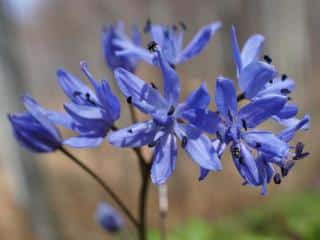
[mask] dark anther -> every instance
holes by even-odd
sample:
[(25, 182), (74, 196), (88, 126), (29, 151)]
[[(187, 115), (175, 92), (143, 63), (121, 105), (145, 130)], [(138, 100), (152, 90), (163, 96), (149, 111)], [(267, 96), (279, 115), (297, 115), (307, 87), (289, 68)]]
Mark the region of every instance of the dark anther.
[(237, 102), (239, 102), (244, 99), (245, 99), (245, 93), (240, 93), (237, 97)]
[(132, 129), (128, 129), (129, 134), (130, 133), (133, 133), (133, 130)]
[(289, 77), (285, 74), (282, 74), (281, 79), (283, 81), (287, 79)]
[(305, 152), (298, 155), (295, 155), (293, 158), (293, 160), (300, 160), (310, 155), (310, 153), (309, 152)]
[(174, 113), (175, 109), (175, 107), (173, 106), (171, 106), (168, 111), (167, 114), (169, 116), (170, 116)]
[(245, 120), (243, 119), (241, 119), (242, 124), (244, 129), (245, 129), (246, 132), (248, 128), (247, 129), (247, 124)]
[(73, 94), (73, 96), (80, 96), (81, 94), (82, 93), (78, 91), (74, 91)]
[(170, 67), (175, 70), (176, 69), (176, 65), (171, 63), (168, 65), (172, 66)]
[(291, 168), (295, 165), (294, 161), (290, 160), (288, 161), (284, 164), (285, 165), (281, 167), (281, 173), (282, 177), (286, 177), (288, 174)]
[(286, 177), (287, 176), (289, 171), (288, 170), (287, 168), (283, 167), (281, 167), (281, 173), (282, 177)]
[(87, 99), (90, 99), (90, 94), (88, 93), (86, 93), (85, 96)]
[(144, 33), (146, 33), (150, 32), (151, 28), (151, 22), (150, 18), (148, 18), (145, 24), (144, 28), (143, 32), (144, 30)]
[(291, 101), (292, 99), (293, 98), (289, 96), (287, 97), (288, 101)]
[(186, 136), (184, 136), (182, 137), (181, 146), (183, 148), (185, 148), (188, 142), (188, 140)]
[(172, 28), (175, 32), (176, 31), (178, 30), (178, 27), (175, 25), (173, 25)]
[(219, 131), (217, 131), (216, 134), (217, 138), (221, 141), (219, 142), (222, 142), (222, 137)]
[(132, 102), (132, 96), (129, 96), (126, 100), (128, 104), (131, 104)]
[(304, 144), (302, 142), (298, 142), (295, 148), (295, 157), (294, 155), (293, 160), (299, 160), (304, 158), (308, 156), (309, 154), (309, 152), (303, 152), (304, 148)]
[(87, 101), (92, 104), (95, 105), (96, 105), (95, 101), (92, 100), (90, 95), (91, 94), (87, 92), (85, 95)]
[(147, 47), (150, 52), (155, 52), (158, 46), (158, 45), (155, 41), (151, 41), (148, 45)]
[(274, 183), (277, 184), (281, 184), (281, 179), (282, 181), (280, 174), (278, 173), (276, 173), (273, 178)]
[(257, 142), (256, 143), (256, 148), (260, 148), (261, 147), (261, 143)]
[(182, 21), (180, 21), (179, 24), (181, 26), (182, 30), (186, 31), (187, 29), (187, 28), (186, 24)]
[(157, 89), (158, 89), (156, 85), (152, 82), (150, 83), (152, 87), (152, 88)]
[(272, 59), (267, 55), (264, 55), (263, 59), (268, 63), (271, 64), (272, 63)]
[(285, 88), (284, 88), (280, 90), (281, 94), (282, 94), (286, 95), (291, 93), (291, 91), (289, 89)]
[(240, 151), (239, 147), (233, 147), (232, 152), (232, 156), (236, 158), (240, 158)]
[(151, 148), (155, 146), (156, 145), (156, 141), (154, 141), (150, 143), (149, 142), (148, 147), (150, 147)]
[(273, 79), (269, 80), (269, 83), (272, 84), (273, 83)]

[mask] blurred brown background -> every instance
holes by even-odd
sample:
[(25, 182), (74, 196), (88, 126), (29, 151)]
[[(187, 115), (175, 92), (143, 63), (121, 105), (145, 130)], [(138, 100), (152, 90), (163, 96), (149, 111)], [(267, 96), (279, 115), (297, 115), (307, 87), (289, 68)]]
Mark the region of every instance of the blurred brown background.
[[(27, 90), (46, 107), (61, 110), (65, 99), (57, 84), (55, 72), (58, 67), (63, 67), (80, 76), (79, 64), (80, 60), (87, 60), (96, 78), (107, 78), (113, 83), (112, 75), (105, 65), (102, 56), (100, 39), (102, 26), (121, 20), (128, 24), (137, 23), (141, 29), (149, 16), (153, 22), (175, 24), (182, 19), (187, 25), (186, 43), (201, 26), (215, 20), (221, 20), (224, 26), (201, 55), (177, 69), (181, 77), (184, 89), (184, 96), (204, 79), (213, 92), (214, 78), (219, 74), (234, 77), (234, 69), (230, 47), (230, 24), (236, 24), (241, 44), (252, 33), (262, 33), (266, 38), (265, 53), (269, 54), (280, 71), (287, 73), (297, 81), (297, 89), (293, 96), (301, 111), (299, 116), (309, 112), (312, 117), (312, 128), (308, 133), (299, 135), (296, 139), (305, 141), (307, 149), (313, 154), (304, 162), (300, 162), (281, 186), (269, 186), (269, 195), (261, 198), (259, 190), (241, 186), (241, 180), (230, 159), (225, 157), (223, 161), (224, 170), (220, 173), (210, 175), (205, 182), (197, 182), (198, 168), (181, 151), (176, 171), (169, 181), (170, 212), (168, 221), (171, 228), (191, 217), (199, 217), (211, 220), (254, 206), (262, 207), (274, 197), (285, 196), (291, 192), (319, 188), (320, 184), (318, 155), (320, 150), (318, 144), (320, 133), (318, 125), (320, 97), (319, 90), (320, 44), (320, 0), (266, 0), (256, 1), (208, 0), (204, 1), (178, 0), (173, 1), (131, 0), (117, 1), (104, 0), (0, 0), (0, 85), (1, 133), (0, 170), (0, 239), (110, 239), (94, 221), (94, 213), (97, 202), (105, 199), (103, 192), (91, 179), (59, 153), (44, 155), (32, 155), (20, 148), (13, 138), (6, 117), (7, 112), (22, 110), (17, 98)], [(83, 150), (71, 150), (107, 180), (132, 208), (136, 208), (139, 178), (136, 158), (127, 150), (120, 150), (112, 147), (106, 142), (99, 149)], [(157, 195), (155, 187), (151, 185), (151, 195), (149, 199), (149, 223), (155, 228), (158, 224)], [(159, 78), (158, 72), (149, 66), (142, 64), (137, 73), (149, 82)], [(125, 105), (123, 102), (123, 116), (117, 125), (126, 126), (129, 122), (129, 116)]]

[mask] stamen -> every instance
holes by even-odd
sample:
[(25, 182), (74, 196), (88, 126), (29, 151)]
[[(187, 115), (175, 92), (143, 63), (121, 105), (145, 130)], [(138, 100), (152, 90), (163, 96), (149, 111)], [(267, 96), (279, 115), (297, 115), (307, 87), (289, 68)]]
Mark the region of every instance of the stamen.
[(272, 59), (267, 55), (264, 55), (263, 59), (268, 63), (271, 64), (272, 63)]
[(175, 70), (176, 69), (176, 65), (171, 63), (168, 65), (172, 66), (170, 67)]
[(247, 124), (245, 120), (243, 119), (241, 119), (243, 127), (245, 130), (246, 132), (248, 128), (247, 129)]
[(280, 174), (278, 173), (276, 173), (273, 178), (274, 183), (277, 184), (281, 184), (282, 179), (281, 178)]
[(280, 90), (281, 94), (282, 94), (286, 95), (291, 93), (292, 92), (288, 89), (284, 88)]
[(272, 84), (273, 83), (273, 79), (269, 80), (269, 83)]
[(174, 111), (175, 111), (175, 107), (173, 106), (171, 106), (168, 111), (167, 114), (169, 116), (173, 115)]
[(149, 149), (150, 148), (151, 148), (155, 146), (157, 142), (155, 141), (154, 141), (148, 144)]
[(217, 138), (221, 141), (219, 142), (222, 142), (222, 137), (219, 131), (217, 131), (216, 134)]
[(183, 148), (185, 148), (188, 142), (188, 138), (185, 136), (182, 137), (181, 146)]
[(232, 156), (235, 158), (239, 158), (240, 156), (240, 151), (239, 147), (233, 147), (232, 152)]
[(131, 104), (132, 102), (132, 96), (129, 96), (126, 100), (128, 104)]
[(158, 45), (155, 41), (151, 41), (148, 45), (147, 47), (150, 52), (155, 52), (157, 49)]
[(261, 143), (257, 142), (256, 143), (256, 148), (260, 148), (261, 147)]
[(87, 101), (92, 104), (95, 105), (96, 105), (95, 101), (92, 100), (90, 95), (91, 94), (87, 92), (85, 95)]
[(182, 21), (180, 21), (179, 24), (183, 31), (186, 31), (187, 29), (187, 28), (186, 24)]
[(283, 81), (287, 79), (289, 77), (285, 74), (282, 74), (281, 79)]
[(77, 91), (74, 91), (73, 94), (74, 97), (82, 95), (81, 94), (81, 92)]
[(157, 89), (159, 88), (152, 82), (149, 84), (151, 84), (152, 88)]
[(130, 133), (133, 133), (133, 130), (132, 129), (128, 129), (129, 134)]

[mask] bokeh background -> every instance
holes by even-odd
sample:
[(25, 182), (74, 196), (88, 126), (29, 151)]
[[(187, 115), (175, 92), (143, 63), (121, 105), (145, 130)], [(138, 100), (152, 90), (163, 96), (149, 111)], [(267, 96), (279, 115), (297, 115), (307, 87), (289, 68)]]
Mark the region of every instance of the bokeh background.
[[(311, 156), (300, 162), (280, 186), (269, 186), (269, 193), (266, 197), (259, 196), (259, 190), (243, 186), (230, 158), (226, 156), (223, 160), (224, 171), (210, 175), (205, 182), (197, 182), (198, 169), (181, 151), (176, 171), (169, 181), (169, 214), (167, 223), (172, 239), (320, 239), (320, 211), (319, 140), (320, 132), (318, 128), (320, 96), (319, 90), (320, 58), (320, 0), (261, 0), (257, 1), (209, 0), (202, 1), (182, 0), (169, 1), (141, 0), (0, 0), (0, 109), (1, 113), (0, 144), (0, 239), (60, 239), (134, 239), (132, 226), (128, 223), (125, 231), (119, 236), (108, 235), (95, 223), (94, 214), (97, 203), (105, 200), (112, 203), (91, 179), (61, 154), (33, 155), (20, 147), (13, 138), (6, 116), (8, 112), (23, 110), (18, 97), (26, 91), (30, 93), (46, 107), (61, 110), (65, 98), (57, 85), (55, 72), (58, 67), (64, 67), (80, 77), (79, 61), (86, 60), (97, 78), (108, 78), (117, 92), (111, 72), (104, 64), (101, 49), (101, 30), (103, 26), (122, 20), (128, 25), (135, 23), (142, 29), (148, 16), (154, 22), (173, 24), (183, 21), (187, 24), (186, 41), (203, 25), (216, 20), (221, 20), (224, 26), (202, 54), (187, 64), (179, 66), (177, 70), (181, 76), (184, 91), (183, 96), (204, 80), (213, 92), (215, 77), (221, 74), (231, 77), (235, 76), (230, 47), (230, 28), (232, 24), (236, 25), (240, 42), (243, 43), (250, 34), (261, 33), (267, 37), (264, 52), (270, 55), (280, 71), (286, 73), (296, 80), (298, 87), (292, 98), (300, 107), (299, 117), (308, 112), (312, 117), (311, 131), (297, 135), (296, 140), (304, 141)], [(139, 179), (137, 161), (130, 151), (117, 149), (105, 143), (100, 148), (88, 150), (71, 150), (106, 179), (132, 209), (136, 209)], [(148, 206), (148, 223), (155, 230), (159, 224), (157, 189), (152, 185)], [(148, 65), (142, 64), (137, 73), (148, 81), (159, 82), (159, 72)], [(123, 113), (118, 125), (125, 126), (129, 124), (129, 114), (122, 97)], [(157, 231), (151, 231), (152, 238), (157, 239)]]

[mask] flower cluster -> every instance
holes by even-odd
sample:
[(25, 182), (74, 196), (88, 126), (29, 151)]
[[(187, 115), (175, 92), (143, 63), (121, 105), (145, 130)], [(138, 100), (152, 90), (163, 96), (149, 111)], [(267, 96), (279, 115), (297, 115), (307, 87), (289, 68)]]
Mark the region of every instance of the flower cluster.
[[(221, 75), (216, 78), (214, 92), (209, 91), (204, 82), (185, 99), (181, 100), (181, 82), (175, 66), (190, 60), (202, 52), (221, 26), (221, 22), (215, 22), (202, 27), (186, 47), (183, 47), (183, 37), (187, 27), (184, 23), (174, 26), (154, 24), (148, 20), (143, 32), (150, 35), (150, 42), (145, 49), (142, 44), (141, 34), (135, 25), (132, 29), (132, 37), (127, 36), (123, 23), (106, 27), (102, 34), (103, 53), (106, 63), (114, 73), (115, 80), (127, 103), (145, 114), (150, 116), (149, 120), (134, 123), (124, 128), (119, 129), (114, 125), (121, 115), (120, 102), (111, 89), (107, 80), (97, 81), (90, 72), (86, 63), (81, 61), (81, 69), (91, 84), (91, 88), (67, 71), (59, 68), (57, 75), (59, 84), (69, 100), (64, 105), (65, 113), (48, 110), (40, 106), (29, 95), (22, 98), (28, 112), (21, 114), (10, 114), (9, 117), (16, 137), (22, 145), (35, 152), (51, 152), (58, 149), (63, 145), (79, 148), (98, 147), (106, 138), (111, 145), (119, 147), (137, 148), (148, 145), (153, 151), (152, 166), (150, 171), (152, 182), (156, 184), (164, 184), (175, 170), (179, 146), (199, 166), (200, 172), (199, 180), (203, 180), (211, 171), (222, 171), (221, 158), (228, 147), (235, 166), (243, 180), (243, 185), (262, 186), (262, 194), (266, 194), (268, 184), (273, 180), (277, 185), (287, 175), (297, 161), (305, 157), (310, 153), (304, 152), (304, 143), (293, 144), (292, 140), (297, 131), (308, 129), (310, 118), (307, 114), (300, 119), (296, 117), (299, 108), (291, 102), (290, 94), (295, 88), (295, 82), (285, 74), (280, 74), (268, 55), (261, 57), (265, 37), (258, 34), (251, 36), (240, 50), (235, 28), (231, 28), (231, 44), (237, 81), (240, 90), (237, 95), (236, 82)], [(162, 75), (162, 90), (155, 83), (142, 80), (135, 73), (140, 61), (144, 61), (159, 69)], [(281, 131), (276, 133), (256, 128), (268, 120), (274, 121), (282, 127)], [(54, 125), (59, 125), (72, 130), (76, 135), (64, 140)], [(209, 108), (213, 96), (216, 110)], [(109, 211), (104, 205), (99, 213)], [(106, 221), (98, 214), (100, 220), (104, 226)]]

